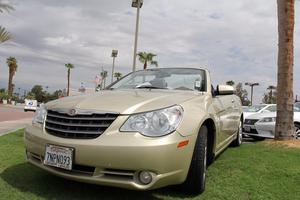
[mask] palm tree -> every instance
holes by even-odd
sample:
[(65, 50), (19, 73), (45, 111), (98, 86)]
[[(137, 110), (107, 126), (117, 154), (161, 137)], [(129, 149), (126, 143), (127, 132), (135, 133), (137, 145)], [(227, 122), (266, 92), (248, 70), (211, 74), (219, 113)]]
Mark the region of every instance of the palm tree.
[(277, 86), (277, 91), (279, 95), (277, 97), (277, 114), (275, 132), (275, 139), (280, 140), (288, 140), (292, 138), (294, 132), (293, 111), (294, 96), (293, 95), (293, 73), (294, 51), (293, 43), (294, 39), (294, 25), (295, 21), (294, 16), (294, 8), (295, 0), (277, 0), (278, 22), (278, 32), (279, 36), (278, 38), (279, 42), (278, 47), (279, 47), (278, 54), (278, 63)]
[(9, 68), (9, 72), (8, 87), (8, 94), (9, 102), (11, 98), (13, 93), (13, 76), (15, 75), (15, 71), (16, 72), (18, 67), (16, 58), (12, 57), (7, 58), (7, 61), (6, 61)]
[(3, 43), (11, 39), (12, 37), (12, 36), (8, 31), (7, 32), (5, 28), (0, 26), (0, 43)]
[(118, 81), (122, 76), (122, 73), (119, 72), (115, 72), (114, 75), (115, 79), (116, 77)]
[(70, 63), (67, 63), (68, 64), (65, 64), (66, 69), (67, 67), (67, 96), (71, 95), (70, 94), (70, 75), (71, 69), (75, 68), (74, 67), (74, 65)]
[(147, 69), (148, 62), (150, 62), (151, 65), (156, 65), (154, 66), (158, 67), (158, 62), (153, 60), (153, 59), (156, 55), (152, 53), (143, 52), (139, 52), (138, 54), (139, 58), (139, 61), (144, 64), (143, 70), (144, 68), (144, 70)]

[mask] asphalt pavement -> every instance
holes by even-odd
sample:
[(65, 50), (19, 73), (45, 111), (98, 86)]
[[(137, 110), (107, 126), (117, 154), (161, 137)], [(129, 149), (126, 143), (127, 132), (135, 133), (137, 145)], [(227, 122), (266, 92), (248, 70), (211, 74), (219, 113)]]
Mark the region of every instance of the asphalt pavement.
[(18, 106), (4, 105), (0, 104), (0, 136), (4, 135), (13, 131), (26, 127), (26, 125), (30, 124), (34, 115), (34, 112), (24, 112), (23, 110), (23, 106)]

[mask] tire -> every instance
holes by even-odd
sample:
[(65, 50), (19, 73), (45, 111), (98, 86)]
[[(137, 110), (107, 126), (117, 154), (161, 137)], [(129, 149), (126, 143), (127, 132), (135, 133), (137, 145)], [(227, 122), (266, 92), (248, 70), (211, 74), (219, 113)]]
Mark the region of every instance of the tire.
[(194, 194), (201, 194), (205, 189), (206, 176), (207, 160), (207, 136), (208, 130), (207, 128), (204, 124), (200, 129), (200, 131), (197, 137), (196, 143), (194, 149), (193, 155), (191, 163), (187, 177), (185, 181), (182, 185), (182, 188), (185, 193), (196, 195)]
[(296, 123), (294, 124), (295, 128), (295, 139), (299, 139), (300, 141), (300, 124), (298, 123)]
[(256, 141), (262, 141), (266, 139), (267, 138), (256, 136), (249, 136)]
[(238, 129), (236, 138), (232, 141), (231, 146), (236, 147), (240, 146), (242, 143), (243, 137), (243, 133), (242, 129), (243, 125), (242, 121), (240, 121)]

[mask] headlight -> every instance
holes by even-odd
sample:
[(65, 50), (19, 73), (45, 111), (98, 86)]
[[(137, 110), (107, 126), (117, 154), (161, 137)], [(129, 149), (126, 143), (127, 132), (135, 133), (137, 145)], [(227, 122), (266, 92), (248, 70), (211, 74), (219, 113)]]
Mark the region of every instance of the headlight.
[(41, 104), (39, 109), (37, 109), (37, 112), (33, 119), (32, 123), (35, 124), (40, 123), (38, 124), (43, 124), (46, 117), (47, 111), (45, 105)]
[(183, 110), (181, 106), (174, 106), (172, 107), (171, 107), (159, 110), (152, 111), (144, 113), (136, 114), (130, 116), (120, 129), (121, 132), (138, 132), (142, 134), (143, 135), (153, 137), (157, 137), (166, 135), (174, 131), (178, 126), (182, 119), (183, 115)]
[(266, 117), (261, 119), (257, 122), (267, 123), (268, 122), (275, 122), (276, 121), (276, 117)]

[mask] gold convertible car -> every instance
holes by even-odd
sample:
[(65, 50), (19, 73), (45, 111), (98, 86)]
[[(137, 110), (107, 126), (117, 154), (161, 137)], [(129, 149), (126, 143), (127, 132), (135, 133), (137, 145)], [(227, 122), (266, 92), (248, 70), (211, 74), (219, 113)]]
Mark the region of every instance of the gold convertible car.
[(26, 149), (26, 155), (28, 162), (49, 172), (65, 178), (89, 183), (140, 190), (148, 190), (170, 185), (181, 184), (185, 192), (192, 193), (202, 193), (205, 188), (206, 168), (228, 145), (239, 146), (242, 141), (242, 127), (243, 117), (241, 103), (238, 97), (234, 93), (232, 86), (220, 85), (213, 88), (208, 70), (192, 68), (155, 68), (131, 73), (99, 92), (88, 95), (69, 97), (50, 102), (40, 108), (33, 120), (32, 124), (26, 128), (24, 141)]

